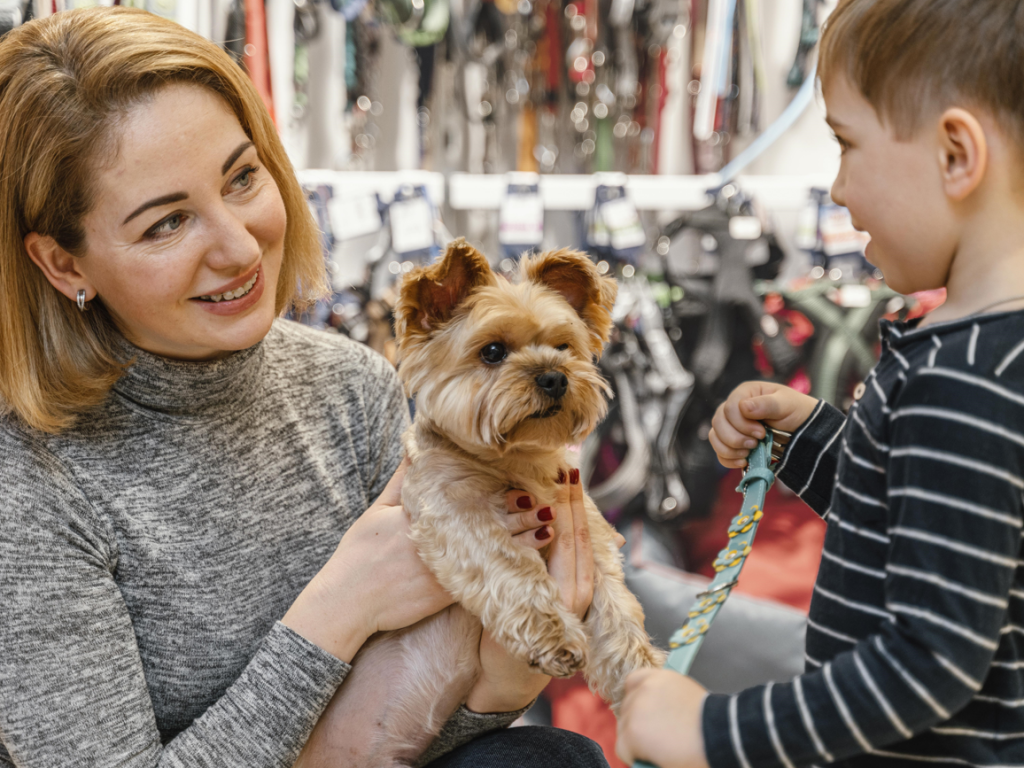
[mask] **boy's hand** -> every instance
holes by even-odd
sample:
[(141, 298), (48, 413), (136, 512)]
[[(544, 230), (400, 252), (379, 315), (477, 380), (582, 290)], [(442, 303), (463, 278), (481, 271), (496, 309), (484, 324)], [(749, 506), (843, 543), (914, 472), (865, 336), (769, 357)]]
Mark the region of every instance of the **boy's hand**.
[(804, 423), (816, 407), (819, 400), (782, 385), (768, 382), (752, 381), (740, 384), (718, 408), (713, 419), (709, 439), (719, 458), (720, 463), (729, 468), (742, 468), (746, 466), (748, 454), (766, 434), (762, 421), (774, 428), (791, 433)]
[(704, 748), (702, 730), (702, 707), (707, 691), (690, 678), (669, 670), (646, 669), (631, 673), (625, 680), (625, 694), (619, 713), (616, 752), (620, 759), (630, 765), (640, 758), (661, 768), (708, 768)]

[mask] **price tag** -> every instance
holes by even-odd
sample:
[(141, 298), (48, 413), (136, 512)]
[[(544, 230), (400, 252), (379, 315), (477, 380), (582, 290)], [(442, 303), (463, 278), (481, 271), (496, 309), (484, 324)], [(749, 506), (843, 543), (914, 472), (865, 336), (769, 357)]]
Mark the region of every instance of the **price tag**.
[(817, 200), (811, 200), (801, 211), (798, 218), (794, 242), (797, 248), (810, 251), (817, 250), (818, 244), (819, 205)]
[(389, 209), (393, 250), (400, 255), (428, 251), (435, 245), (433, 209), (426, 197), (419, 195), (403, 200), (397, 200), (391, 204)]
[(858, 308), (870, 306), (872, 300), (870, 288), (866, 285), (852, 284), (839, 286), (838, 303), (845, 308)]
[(730, 237), (735, 240), (756, 240), (761, 237), (762, 231), (762, 225), (760, 219), (754, 216), (734, 216), (729, 219), (729, 229)]
[(852, 253), (862, 253), (869, 238), (868, 234), (854, 230), (851, 217), (848, 209), (835, 205), (825, 205), (820, 208), (820, 228), (824, 252), (828, 257)]
[(632, 201), (627, 197), (623, 196), (601, 204), (598, 209), (600, 217), (609, 233), (612, 250), (621, 251), (642, 247), (646, 242), (646, 234), (641, 223), (639, 215)]
[(376, 195), (361, 195), (342, 198), (332, 198), (328, 203), (328, 209), (332, 231), (336, 240), (341, 241), (351, 240), (361, 236), (379, 232), (382, 227)]
[(543, 240), (544, 228), (544, 205), (540, 193), (535, 192), (517, 193), (509, 192), (503, 199), (499, 213), (499, 229), (498, 238), (500, 244), (512, 246), (539, 246)]

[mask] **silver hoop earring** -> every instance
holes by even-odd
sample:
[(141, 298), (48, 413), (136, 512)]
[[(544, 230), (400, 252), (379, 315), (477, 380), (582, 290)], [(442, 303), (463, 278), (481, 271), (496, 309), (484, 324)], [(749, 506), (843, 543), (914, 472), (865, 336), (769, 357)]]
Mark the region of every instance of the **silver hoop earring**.
[(77, 306), (80, 311), (86, 311), (86, 289), (79, 289), (77, 293)]

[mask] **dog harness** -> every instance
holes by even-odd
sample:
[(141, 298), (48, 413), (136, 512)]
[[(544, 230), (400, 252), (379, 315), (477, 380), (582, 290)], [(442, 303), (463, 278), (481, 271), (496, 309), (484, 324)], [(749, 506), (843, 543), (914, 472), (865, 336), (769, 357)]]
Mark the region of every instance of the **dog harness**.
[[(740, 513), (733, 518), (728, 530), (728, 541), (713, 563), (716, 574), (706, 590), (698, 594), (684, 624), (669, 640), (670, 653), (663, 667), (683, 674), (687, 674), (714, 619), (737, 582), (744, 563), (751, 551), (758, 524), (763, 516), (763, 508), (767, 492), (776, 478), (770, 464), (782, 453), (777, 449), (773, 452), (773, 431), (766, 428), (766, 436), (748, 456), (748, 466), (736, 490), (744, 495)], [(635, 761), (632, 768), (657, 768), (646, 761)]]

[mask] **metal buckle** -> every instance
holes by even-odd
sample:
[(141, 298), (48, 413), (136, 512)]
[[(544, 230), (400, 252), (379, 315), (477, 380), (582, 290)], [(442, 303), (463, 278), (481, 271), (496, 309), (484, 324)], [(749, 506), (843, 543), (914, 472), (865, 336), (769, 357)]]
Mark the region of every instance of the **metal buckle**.
[(710, 589), (701, 592), (697, 594), (695, 599), (700, 599), (717, 593), (727, 589), (730, 589), (738, 583), (738, 579), (733, 579), (731, 582), (724, 583)]

